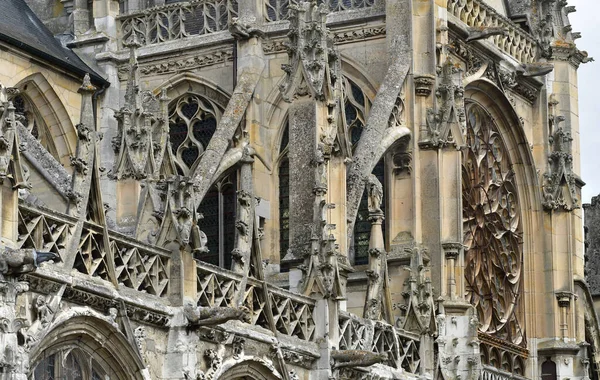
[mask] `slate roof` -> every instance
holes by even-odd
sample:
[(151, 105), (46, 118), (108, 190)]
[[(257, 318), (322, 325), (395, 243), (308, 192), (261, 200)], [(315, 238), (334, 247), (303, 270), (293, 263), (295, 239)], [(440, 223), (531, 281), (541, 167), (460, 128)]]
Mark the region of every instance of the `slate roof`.
[(65, 47), (59, 42), (23, 0), (0, 0), (0, 40), (25, 51), (46, 61), (65, 68), (65, 70), (83, 78), (85, 73), (89, 73), (93, 82), (97, 84), (108, 85), (108, 82), (81, 60), (72, 50)]

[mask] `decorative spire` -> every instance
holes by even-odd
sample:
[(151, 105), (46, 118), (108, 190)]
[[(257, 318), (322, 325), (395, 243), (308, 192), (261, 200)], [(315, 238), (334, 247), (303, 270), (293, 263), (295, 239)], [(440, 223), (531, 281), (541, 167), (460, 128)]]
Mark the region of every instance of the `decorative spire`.
[(136, 49), (141, 46), (135, 33), (124, 46), (130, 47), (129, 73), (125, 97), (125, 104), (115, 115), (118, 122), (118, 133), (112, 140), (113, 147), (117, 156), (114, 170), (111, 174), (115, 179), (132, 178), (139, 180), (146, 178), (157, 176), (167, 143), (168, 125), (168, 98), (164, 88), (158, 97), (148, 91), (140, 91), (137, 55)]
[(287, 73), (285, 82), (279, 87), (286, 101), (291, 101), (292, 97), (305, 96), (311, 96), (319, 100), (325, 100), (327, 94), (326, 87), (330, 85), (333, 89), (338, 75), (336, 71), (338, 56), (331, 42), (326, 25), (326, 17), (328, 10), (325, 4), (317, 5), (316, 1), (310, 2), (300, 2), (296, 5), (290, 5), (289, 9), (290, 29), (288, 35), (289, 41), (286, 45), (290, 63), (282, 65), (282, 70)]

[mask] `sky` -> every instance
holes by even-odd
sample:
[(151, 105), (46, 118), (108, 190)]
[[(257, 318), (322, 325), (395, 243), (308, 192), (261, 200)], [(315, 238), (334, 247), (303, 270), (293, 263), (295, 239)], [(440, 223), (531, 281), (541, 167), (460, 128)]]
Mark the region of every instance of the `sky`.
[(591, 57), (595, 57), (598, 61), (580, 65), (578, 73), (580, 130), (580, 136), (582, 167), (581, 177), (586, 184), (582, 192), (582, 203), (589, 203), (592, 196), (600, 195), (600, 55), (600, 0), (569, 0), (569, 5), (576, 6), (577, 12), (570, 14), (570, 22), (573, 27), (573, 31), (578, 31), (582, 33), (582, 38), (576, 41), (578, 48), (587, 51)]

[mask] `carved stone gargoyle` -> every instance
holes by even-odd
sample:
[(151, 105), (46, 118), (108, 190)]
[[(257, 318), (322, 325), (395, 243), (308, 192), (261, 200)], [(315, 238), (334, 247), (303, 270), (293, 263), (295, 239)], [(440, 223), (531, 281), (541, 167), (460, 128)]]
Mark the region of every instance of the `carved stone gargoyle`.
[(183, 312), (188, 322), (188, 328), (196, 328), (206, 326), (217, 326), (232, 320), (237, 320), (248, 323), (250, 322), (250, 312), (247, 308), (243, 306), (235, 308), (233, 307), (207, 307), (197, 306), (191, 302), (187, 302), (184, 306)]
[(504, 35), (504, 36), (508, 35), (508, 30), (503, 27), (495, 27), (483, 26), (479, 27), (468, 27), (468, 35), (465, 42), (470, 42), (487, 38), (491, 36), (500, 35)]
[(554, 70), (554, 66), (552, 63), (542, 62), (535, 63), (523, 64), (517, 68), (517, 71), (520, 76), (527, 77), (535, 77), (542, 76), (548, 74)]
[(333, 363), (332, 368), (334, 369), (356, 367), (368, 367), (377, 364), (388, 362), (389, 358), (387, 353), (378, 354), (370, 351), (360, 350), (332, 350), (331, 356)]
[(52, 252), (40, 252), (33, 249), (13, 249), (6, 247), (0, 253), (0, 279), (4, 279), (4, 276), (14, 275), (18, 275), (34, 271), (41, 263), (49, 261), (61, 261), (60, 256)]

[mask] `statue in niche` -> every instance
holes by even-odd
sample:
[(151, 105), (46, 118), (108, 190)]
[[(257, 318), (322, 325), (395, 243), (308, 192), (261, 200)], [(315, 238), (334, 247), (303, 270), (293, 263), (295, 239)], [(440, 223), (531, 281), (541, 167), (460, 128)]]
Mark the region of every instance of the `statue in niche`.
[(382, 201), (383, 197), (383, 187), (380, 181), (375, 175), (371, 174), (368, 179), (367, 183), (368, 199), (368, 209), (370, 214), (379, 214), (383, 213), (381, 206)]

